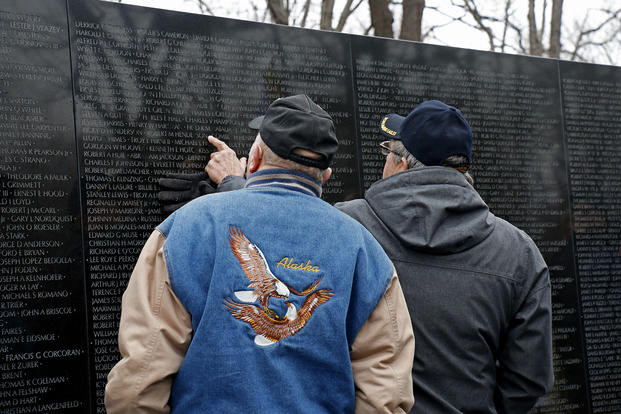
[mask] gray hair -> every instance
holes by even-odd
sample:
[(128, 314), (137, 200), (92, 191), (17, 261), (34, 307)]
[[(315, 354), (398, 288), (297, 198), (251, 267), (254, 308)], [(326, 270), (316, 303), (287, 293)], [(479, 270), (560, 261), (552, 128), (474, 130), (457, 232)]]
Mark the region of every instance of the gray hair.
[[(257, 136), (258, 144), (262, 153), (262, 158), (265, 163), (278, 167), (299, 171), (304, 173), (321, 183), (323, 183), (324, 174), (326, 170), (301, 164), (284, 158), (273, 152), (262, 140), (258, 134)], [(306, 152), (303, 156), (310, 156)], [(297, 150), (293, 151), (297, 153)]]
[[(392, 149), (395, 154), (405, 159), (409, 169), (417, 169), (425, 167), (423, 163), (417, 159), (408, 151), (400, 140), (392, 140)], [(466, 156), (460, 155), (449, 156), (444, 162), (443, 166), (455, 169), (463, 174), (465, 178), (470, 185), (474, 185), (474, 178), (465, 170), (463, 170), (464, 166), (468, 166), (468, 160)], [(395, 157), (393, 158), (396, 165), (400, 160)]]
[[(408, 167), (408, 169), (417, 169), (425, 167), (423, 163), (417, 159), (406, 149), (401, 140), (392, 140), (392, 149), (395, 154), (406, 159)], [(395, 165), (401, 160), (394, 158)]]

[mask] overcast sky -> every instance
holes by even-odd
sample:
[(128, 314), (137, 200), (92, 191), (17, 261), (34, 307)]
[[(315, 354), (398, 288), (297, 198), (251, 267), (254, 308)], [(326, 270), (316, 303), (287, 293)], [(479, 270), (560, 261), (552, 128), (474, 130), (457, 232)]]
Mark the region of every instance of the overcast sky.
[[(618, 6), (619, 0), (564, 0), (563, 17), (563, 35), (568, 36), (571, 32), (573, 27), (588, 16), (587, 20), (592, 26), (602, 20), (596, 9), (610, 5)], [(481, 31), (467, 28), (463, 25), (451, 24), (437, 31), (437, 39), (426, 39), (425, 42), (450, 46), (484, 50), (489, 50), (488, 38)], [(194, 0), (122, 0), (123, 3), (195, 13), (201, 13)], [(227, 1), (211, 1), (215, 14), (222, 17), (229, 17), (247, 19), (253, 19), (252, 12), (239, 14), (238, 10), (250, 10), (250, 0), (229, 0)], [(363, 4), (349, 20), (344, 32), (362, 34), (365, 27), (369, 25), (369, 19), (368, 4)], [(426, 11), (424, 17), (424, 26), (439, 25), (447, 22), (447, 17), (438, 12)], [(597, 63), (610, 64), (610, 59), (617, 65), (621, 64), (621, 53), (617, 52), (610, 58), (591, 58)], [(502, 7), (502, 3), (497, 0), (478, 0), (483, 12), (489, 12), (483, 7)], [(428, 6), (449, 7), (446, 0), (425, 0)], [(516, 13), (526, 16), (527, 0), (516, 0), (515, 3), (522, 6), (525, 10), (520, 10)], [(335, 0), (335, 22), (342, 8), (343, 0)], [(395, 15), (395, 32), (398, 33), (399, 16)], [(316, 6), (315, 14), (317, 14), (321, 2), (317, 0), (312, 3)], [(572, 40), (564, 37), (563, 41), (569, 46)], [(541, 13), (537, 10), (539, 18)], [(394, 8), (397, 13), (399, 8)], [(545, 19), (550, 19), (548, 14)], [(255, 0), (257, 4), (262, 2)]]

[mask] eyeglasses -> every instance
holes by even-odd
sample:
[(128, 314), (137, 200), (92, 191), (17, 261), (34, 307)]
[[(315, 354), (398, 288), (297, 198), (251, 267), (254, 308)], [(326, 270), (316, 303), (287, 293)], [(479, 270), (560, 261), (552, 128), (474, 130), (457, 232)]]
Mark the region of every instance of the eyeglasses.
[(393, 153), (396, 155), (400, 155), (398, 154), (390, 148), (390, 141), (384, 141), (379, 144), (382, 156), (388, 156), (389, 153)]

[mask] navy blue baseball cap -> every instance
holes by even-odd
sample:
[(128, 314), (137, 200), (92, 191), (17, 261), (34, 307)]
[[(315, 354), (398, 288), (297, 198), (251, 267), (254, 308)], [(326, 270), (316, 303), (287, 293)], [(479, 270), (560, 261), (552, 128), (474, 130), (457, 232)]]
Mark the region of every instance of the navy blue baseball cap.
[(405, 117), (395, 114), (387, 114), (380, 123), (380, 133), (392, 139), (401, 140), (408, 151), (417, 159), (427, 166), (442, 165), (448, 157), (455, 155), (462, 155), (467, 157), (469, 163), (471, 162), (472, 144), (473, 138), (470, 126), (463, 116), (460, 110), (437, 100), (429, 100), (421, 103)]

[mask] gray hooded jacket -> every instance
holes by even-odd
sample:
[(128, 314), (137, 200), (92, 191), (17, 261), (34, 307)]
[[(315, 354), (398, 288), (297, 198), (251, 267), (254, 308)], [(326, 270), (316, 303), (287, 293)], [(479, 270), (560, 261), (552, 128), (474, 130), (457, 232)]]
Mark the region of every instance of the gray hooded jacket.
[(477, 192), (466, 181), (461, 173), (445, 167), (428, 167), (403, 172), (377, 182), (368, 189), (364, 199), (338, 203), (336, 207), (358, 220), (375, 236), (395, 265), (408, 305), (416, 338), (416, 349), (413, 372), (415, 406), (411, 412), (420, 414), (447, 413), (525, 413), (551, 388), (553, 381), (551, 315), (551, 295), (548, 269), (535, 244), (524, 232), (492, 214)]

